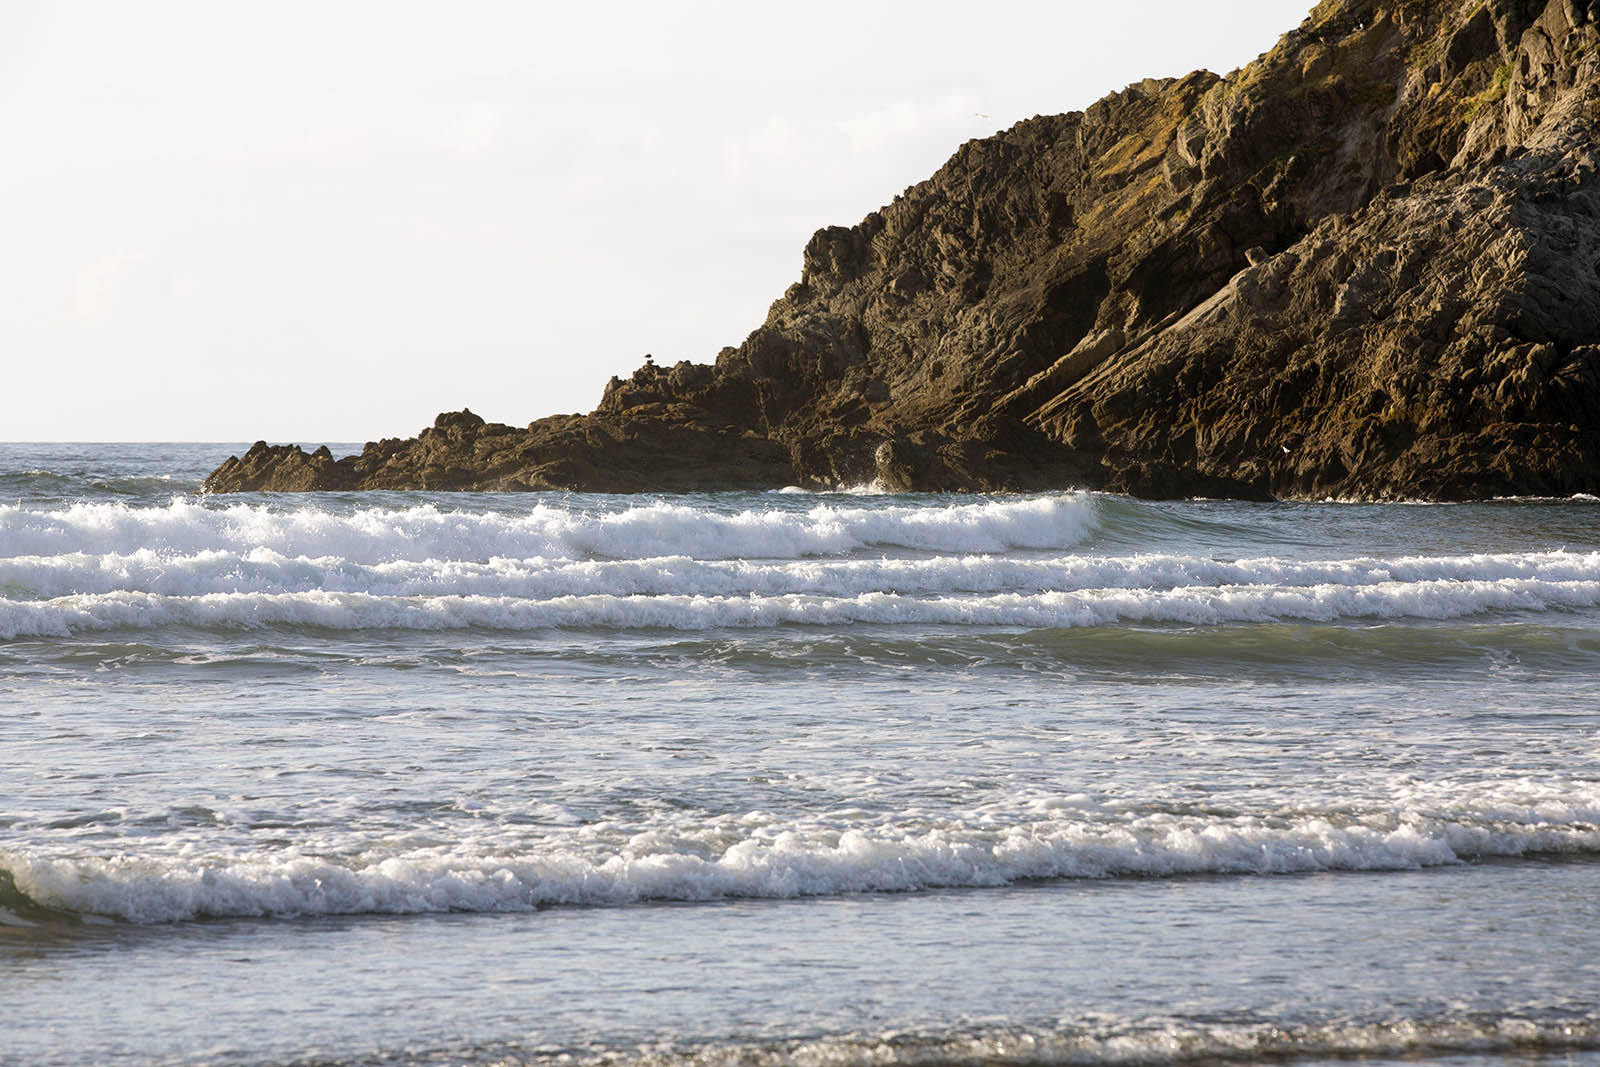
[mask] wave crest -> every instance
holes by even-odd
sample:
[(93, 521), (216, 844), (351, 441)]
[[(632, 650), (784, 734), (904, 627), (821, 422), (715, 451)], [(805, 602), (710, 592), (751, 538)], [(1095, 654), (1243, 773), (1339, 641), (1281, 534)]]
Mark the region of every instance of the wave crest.
[(980, 814), (877, 822), (784, 821), (754, 813), (623, 829), (605, 826), (550, 829), (528, 838), (475, 837), (436, 847), (396, 849), (371, 840), (343, 856), (297, 847), (197, 857), (185, 852), (87, 858), (0, 851), (0, 861), (21, 897), (40, 907), (149, 923), (208, 917), (530, 910), (551, 905), (620, 905), (640, 902), (824, 896), (863, 892), (904, 892), (943, 887), (992, 887), (1039, 879), (1283, 874), (1328, 871), (1407, 870), (1454, 864), (1469, 858), (1600, 852), (1600, 793), (1575, 786), (1566, 795), (1508, 798), (1502, 806), (1428, 814), (1420, 808), (1352, 815), (1334, 812), (1223, 816), (1108, 811), (1081, 801), (1046, 807), (1041, 816), (998, 825)]
[(136, 508), (117, 503), (82, 503), (63, 510), (43, 512), (0, 506), (0, 541), (8, 556), (129, 555), (142, 551), (181, 556), (220, 551), (242, 554), (265, 548), (288, 557), (335, 558), (358, 563), (506, 558), (625, 559), (680, 555), (703, 559), (792, 559), (886, 547), (938, 552), (1001, 552), (1012, 549), (1063, 549), (1079, 543), (1093, 530), (1095, 503), (1087, 494), (1070, 494), (928, 506), (846, 507), (824, 504), (802, 511), (780, 508), (729, 512), (677, 503), (638, 504), (617, 510), (583, 511), (541, 503), (524, 512), (442, 510), (431, 504), (402, 509), (362, 508), (343, 514), (308, 506), (290, 512), (241, 503), (224, 507), (175, 499), (166, 508)]
[[(1600, 1020), (1589, 1014), (1557, 1009), (1513, 1015), (1483, 1013), (1373, 1021), (1353, 1019), (1314, 1023), (1256, 1021), (1207, 1024), (1179, 1019), (1085, 1021), (1077, 1025), (1041, 1027), (998, 1026), (935, 1034), (855, 1034), (762, 1043), (733, 1043), (657, 1048), (641, 1052), (578, 1056), (566, 1052), (517, 1056), (518, 1062), (555, 1062), (622, 1067), (938, 1067), (954, 1064), (989, 1064), (1022, 1067), (1063, 1064), (1145, 1064), (1282, 1061), (1310, 1057), (1352, 1059), (1380, 1056), (1414, 1058), (1462, 1053), (1476, 1054), (1581, 1051), (1600, 1048)], [(492, 1049), (487, 1059), (500, 1063), (516, 1049)], [(452, 1050), (451, 1061), (475, 1062), (478, 1057)]]
[(1456, 619), (1489, 612), (1576, 610), (1600, 607), (1600, 581), (1501, 580), (1497, 581), (1434, 581), (1351, 587), (1331, 585), (1092, 590), (921, 597), (875, 591), (847, 597), (804, 594), (729, 596), (683, 595), (581, 595), (534, 599), (474, 596), (386, 597), (363, 593), (215, 594), (180, 597), (131, 592), (67, 596), (45, 601), (0, 600), (0, 637), (65, 636), (76, 632), (178, 626), (219, 629), (279, 626), (342, 629), (448, 630), (474, 628), (520, 631), (551, 629), (664, 629), (685, 631), (801, 625), (969, 625), (1038, 628), (1094, 627), (1126, 623), (1224, 624), (1293, 621), (1332, 622), (1344, 619)]

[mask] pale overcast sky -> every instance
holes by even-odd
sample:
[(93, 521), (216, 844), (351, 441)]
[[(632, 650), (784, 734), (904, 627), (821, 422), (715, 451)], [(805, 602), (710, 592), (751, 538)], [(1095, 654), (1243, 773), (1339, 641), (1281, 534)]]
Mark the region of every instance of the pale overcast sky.
[(176, 2), (0, 3), (0, 440), (355, 441), (415, 433), (441, 410), (465, 407), (515, 425), (549, 413), (592, 410), (608, 377), (631, 372), (649, 350), (659, 362), (707, 361), (762, 322), (767, 305), (798, 277), (802, 245), (819, 226), (854, 223), (939, 167), (960, 144), (1036, 114), (1075, 110), (1138, 78), (1236, 68), (1302, 19), (1311, 0), (1085, 2), (689, 2)]

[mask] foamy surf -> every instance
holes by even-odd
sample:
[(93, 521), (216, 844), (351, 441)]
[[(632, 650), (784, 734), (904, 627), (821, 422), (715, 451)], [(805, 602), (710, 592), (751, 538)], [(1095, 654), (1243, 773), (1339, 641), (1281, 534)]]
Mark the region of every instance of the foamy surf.
[(156, 509), (95, 502), (47, 511), (0, 507), (0, 638), (43, 637), (119, 629), (309, 627), (336, 630), (755, 629), (785, 626), (909, 626), (1042, 628), (1464, 618), (1487, 614), (1589, 610), (1600, 605), (1600, 552), (1541, 551), (1313, 559), (1264, 555), (1234, 559), (1166, 552), (1102, 555), (1084, 549), (1106, 520), (1135, 527), (1165, 521), (1155, 510), (1080, 494), (968, 502), (740, 508), (668, 502), (566, 506), (537, 501), (520, 512), (456, 511), (438, 507), (279, 510), (259, 505), (216, 506), (178, 499)]
[(1190, 555), (1148, 554), (1119, 557), (1084, 555), (1029, 558), (969, 554), (903, 559), (702, 560), (687, 556), (578, 561), (546, 558), (434, 559), (363, 563), (339, 557), (290, 557), (266, 547), (244, 552), (217, 549), (191, 554), (162, 553), (149, 549), (127, 554), (0, 557), (0, 592), (12, 599), (45, 599), (126, 591), (171, 596), (197, 596), (221, 593), (364, 593), (382, 597), (471, 596), (547, 599), (560, 596), (772, 596), (804, 594), (842, 598), (883, 591), (908, 596), (1120, 589), (1257, 586), (1299, 587), (1522, 580), (1565, 583), (1600, 581), (1600, 553), (1557, 552), (1304, 561), (1267, 557), (1228, 561)]
[(1594, 716), (1600, 541), (1592, 506), (1562, 500), (1420, 508), (1140, 501), (1097, 495), (962, 497), (740, 493), (662, 497), (442, 493), (178, 498), (220, 457), (200, 448), (11, 448), (13, 478), (0, 510), (0, 620), (23, 640), (0, 640), (0, 951), (33, 975), (0, 996), (0, 1062), (752, 1064), (1167, 1062), (1582, 1048), (1596, 980), (1600, 805)]
[(666, 818), (633, 825), (606, 823), (528, 831), (462, 829), (452, 843), (417, 847), (358, 837), (279, 848), (200, 853), (180, 842), (88, 857), (0, 849), (0, 864), (26, 905), (143, 923), (221, 917), (524, 911), (556, 905), (625, 905), (643, 902), (812, 897), (964, 887), (1000, 887), (1031, 880), (1415, 870), (1489, 857), (1600, 853), (1600, 793), (1590, 784), (1508, 793), (1497, 804), (1445, 803), (1437, 796), (1419, 796), (1420, 805), (1368, 811), (1290, 809), (1228, 816), (1104, 807), (1082, 799), (1038, 804), (1038, 817), (998, 821), (989, 811), (869, 820), (784, 819), (760, 813)]
[(1532, 1005), (1517, 1014), (1464, 1013), (1380, 1019), (1343, 1018), (1313, 1023), (1284, 1020), (1200, 1021), (1177, 1018), (1097, 1018), (1035, 1026), (979, 1026), (944, 1032), (867, 1032), (763, 1042), (743, 1041), (693, 1045), (664, 1042), (655, 1047), (594, 1053), (502, 1047), (442, 1050), (437, 1062), (560, 1063), (588, 1067), (938, 1067), (954, 1064), (984, 1064), (1023, 1067), (1070, 1064), (1108, 1065), (1359, 1060), (1390, 1056), (1414, 1063), (1452, 1055), (1534, 1057), (1600, 1049), (1600, 1017), (1565, 1005), (1542, 1008)]
[(263, 548), (286, 556), (372, 562), (508, 558), (605, 559), (688, 556), (699, 559), (790, 559), (886, 548), (958, 553), (1064, 549), (1081, 542), (1095, 526), (1093, 499), (1082, 493), (1016, 499), (920, 506), (849, 507), (824, 504), (801, 511), (773, 508), (729, 512), (681, 503), (654, 503), (584, 510), (539, 503), (522, 512), (459, 511), (428, 504), (403, 509), (359, 508), (346, 514), (310, 506), (284, 511), (257, 505), (198, 503), (176, 498), (165, 508), (136, 508), (117, 503), (84, 503), (52, 512), (0, 506), (0, 550), (6, 557), (153, 553), (186, 556), (215, 551), (244, 554)]
[(847, 597), (806, 594), (727, 596), (685, 595), (575, 595), (538, 600), (479, 596), (386, 597), (363, 593), (216, 593), (185, 597), (129, 592), (66, 596), (44, 601), (0, 600), (0, 638), (63, 636), (79, 632), (170, 627), (237, 629), (286, 626), (350, 630), (377, 629), (426, 630), (661, 629), (683, 631), (764, 628), (781, 626), (908, 625), (1068, 628), (1140, 623), (1198, 625), (1375, 619), (1450, 620), (1494, 612), (1532, 613), (1600, 607), (1600, 581), (1503, 580), (1388, 582), (1362, 587), (1336, 585), (1178, 588), (1170, 590), (1113, 589), (965, 596), (914, 597), (878, 591)]

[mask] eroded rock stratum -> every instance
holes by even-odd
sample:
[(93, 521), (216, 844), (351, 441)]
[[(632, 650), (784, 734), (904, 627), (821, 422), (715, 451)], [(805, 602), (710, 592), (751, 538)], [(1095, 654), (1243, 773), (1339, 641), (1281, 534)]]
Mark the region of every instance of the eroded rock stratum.
[(881, 483), (905, 490), (1037, 489), (1084, 485), (1155, 496), (1454, 498), (1600, 491), (1600, 0), (1329, 0), (1244, 70), (1138, 83), (1077, 113), (1035, 118), (962, 146), (940, 171), (853, 227), (821, 229), (804, 249), (802, 274), (740, 347), (724, 349), (712, 365), (647, 366), (608, 385), (596, 411), (512, 428), (453, 412), (414, 439), (377, 441), (350, 458), (259, 444), (210, 475), (209, 490), (458, 489), (694, 490)]

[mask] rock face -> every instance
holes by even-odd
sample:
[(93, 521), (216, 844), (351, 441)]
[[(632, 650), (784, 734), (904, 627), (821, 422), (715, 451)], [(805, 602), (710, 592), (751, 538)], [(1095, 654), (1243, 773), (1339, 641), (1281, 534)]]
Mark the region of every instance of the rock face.
[(1326, 0), (1266, 55), (1224, 79), (1206, 72), (1134, 85), (1075, 114), (1036, 118), (963, 146), (938, 173), (853, 227), (820, 230), (804, 249), (802, 274), (740, 347), (724, 349), (713, 365), (646, 366), (609, 384), (594, 414), (544, 419), (518, 430), (454, 412), (411, 441), (382, 440), (347, 458), (259, 444), (209, 476), (211, 491), (379, 488), (672, 490), (881, 483), (900, 490), (1026, 489), (1080, 485), (1157, 496), (1459, 498), (1600, 490), (1600, 0)]

